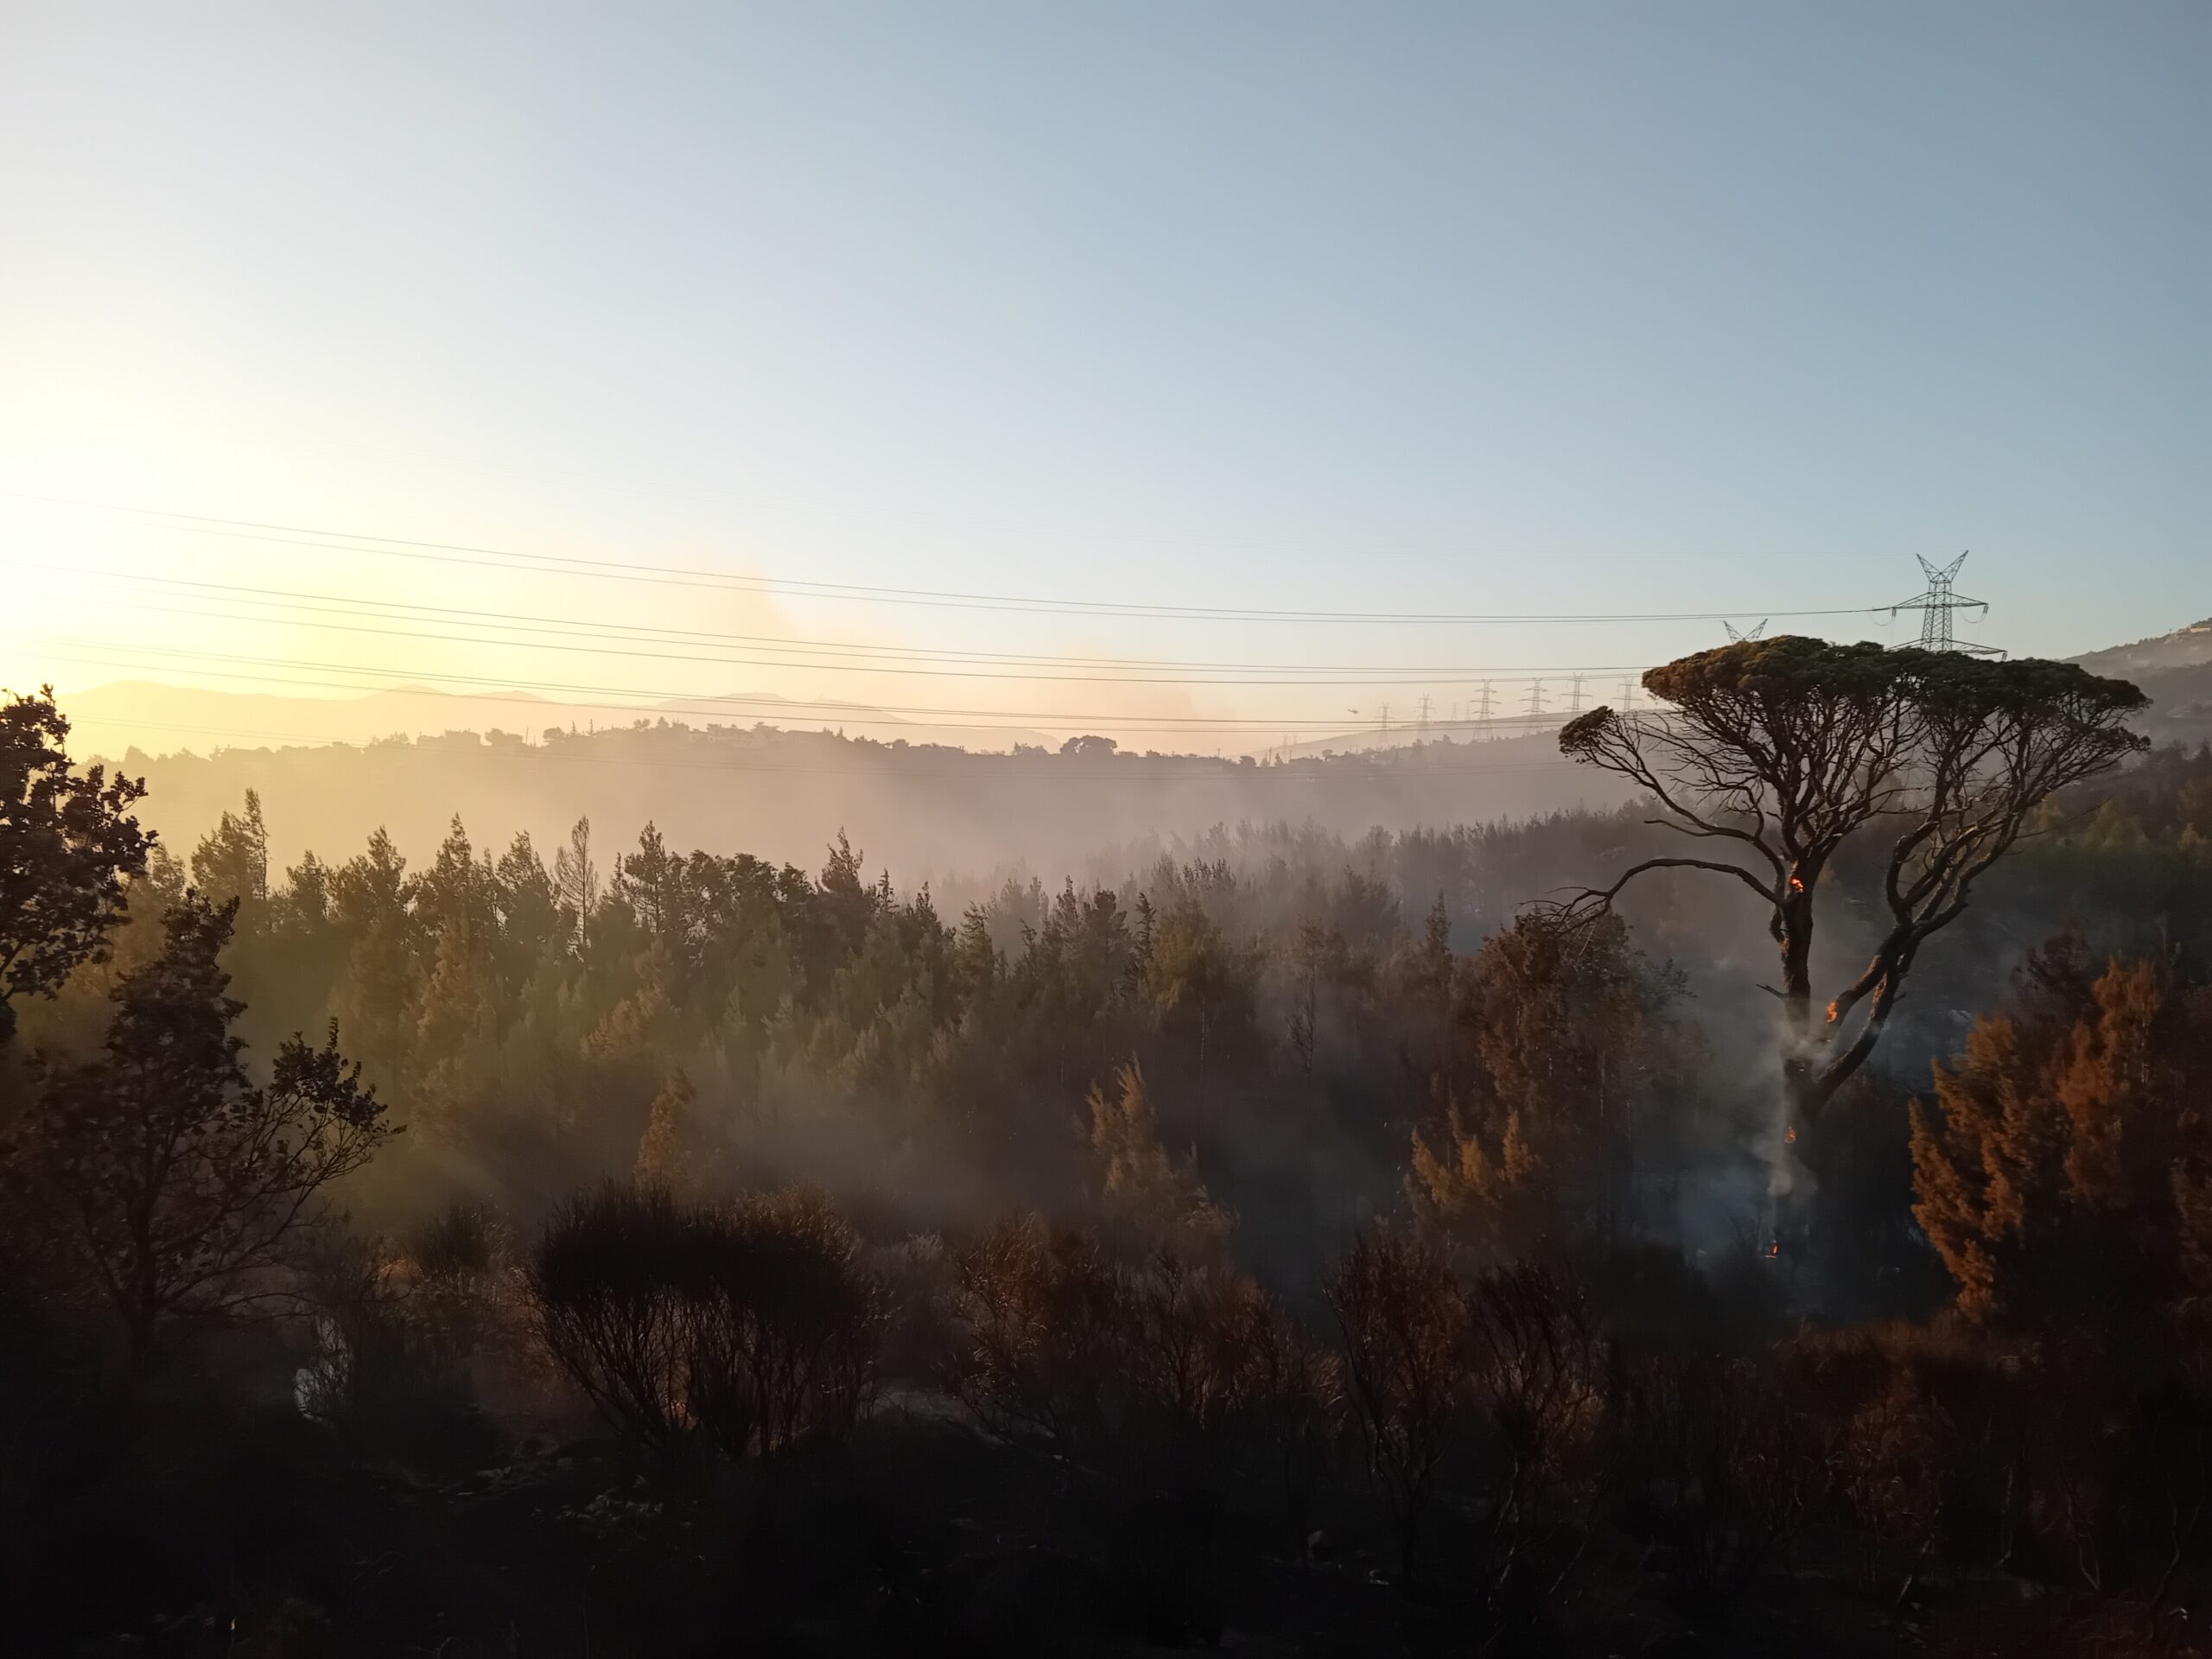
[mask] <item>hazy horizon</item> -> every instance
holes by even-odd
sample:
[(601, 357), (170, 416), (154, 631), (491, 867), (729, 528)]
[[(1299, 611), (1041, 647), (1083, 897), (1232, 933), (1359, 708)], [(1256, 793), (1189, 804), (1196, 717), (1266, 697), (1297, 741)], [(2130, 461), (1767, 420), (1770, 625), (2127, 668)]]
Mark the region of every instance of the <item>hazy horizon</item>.
[(140, 1659), (835, 1659), (1195, 1654), (1338, 1659), (2212, 1655), (2212, 6), (2202, 0), (1889, 0), (1827, 9), (1730, 0), (638, 1), (0, 2), (0, 1624), (11, 1651)]
[(15, 9), (0, 20), (0, 154), (11, 251), (0, 276), (0, 551), (25, 602), (0, 627), (0, 682), (77, 692), (122, 677), (319, 696), (409, 682), (623, 705), (741, 691), (871, 705), (921, 722), (1250, 748), (1465, 713), (1483, 685), (1545, 673), (1554, 712), (1579, 671), (1594, 702), (1636, 671), (1755, 626), (1897, 641), (1917, 620), (1879, 613), (1965, 548), (1963, 634), (2019, 653), (2064, 656), (2174, 627), (2212, 607), (2175, 593), (2205, 568), (2212, 365), (2194, 281), (2212, 246), (2204, 10), (2146, 4), (2113, 16), (2061, 6), (1859, 9), (1847, 22), (1757, 8), (1330, 10), (1234, 5), (1086, 15), (977, 5), (874, 15), (815, 8), (652, 8), (613, 29), (563, 13), (518, 32), (497, 9), (174, 12)]

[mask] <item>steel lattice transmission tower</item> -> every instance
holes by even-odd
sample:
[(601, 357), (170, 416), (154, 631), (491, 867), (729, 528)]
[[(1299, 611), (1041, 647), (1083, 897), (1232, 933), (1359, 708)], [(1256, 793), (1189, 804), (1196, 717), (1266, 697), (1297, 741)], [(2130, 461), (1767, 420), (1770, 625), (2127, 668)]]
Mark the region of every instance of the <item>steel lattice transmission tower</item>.
[(1929, 584), (1923, 594), (1888, 607), (1892, 617), (1905, 610), (1919, 610), (1923, 617), (1919, 648), (1933, 652), (2002, 656), (2001, 650), (1956, 639), (1951, 617), (1954, 611), (1972, 609), (1987, 614), (1988, 603), (1955, 594), (1951, 584), (1968, 556), (1963, 552), (1948, 566), (1938, 569), (1923, 556), (1918, 560)]
[(1724, 620), (1724, 627), (1731, 643), (1738, 643), (1758, 640), (1762, 638), (1770, 619), (1762, 619), (1758, 623), (1746, 631), (1739, 632), (1732, 622)]

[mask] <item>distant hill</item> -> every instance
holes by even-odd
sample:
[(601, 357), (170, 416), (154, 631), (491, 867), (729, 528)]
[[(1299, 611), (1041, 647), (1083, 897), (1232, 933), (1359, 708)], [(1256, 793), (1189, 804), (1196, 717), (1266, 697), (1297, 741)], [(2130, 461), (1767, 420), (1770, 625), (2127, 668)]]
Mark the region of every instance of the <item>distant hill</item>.
[(2094, 673), (2132, 681), (2153, 700), (2142, 724), (2156, 741), (2192, 744), (2212, 741), (2212, 617), (2171, 632), (2089, 653), (2070, 659)]
[(66, 700), (79, 752), (118, 754), (135, 746), (151, 754), (211, 750), (251, 742), (367, 742), (399, 735), (437, 734), (454, 730), (512, 734), (536, 740), (550, 728), (583, 730), (627, 724), (639, 715), (744, 726), (768, 719), (790, 730), (833, 730), (849, 724), (873, 734), (902, 736), (911, 742), (948, 743), (977, 750), (1048, 743), (1046, 734), (1031, 730), (916, 722), (867, 704), (826, 702), (799, 704), (772, 693), (742, 692), (616, 709), (569, 704), (518, 691), (493, 696), (458, 695), (425, 687), (400, 687), (353, 697), (309, 697), (175, 686), (126, 680), (73, 694)]
[(150, 788), (141, 816), (182, 854), (251, 788), (259, 791), (280, 866), (310, 849), (327, 860), (350, 857), (381, 824), (412, 861), (428, 859), (458, 814), (479, 846), (499, 847), (524, 830), (547, 855), (577, 817), (588, 816), (608, 858), (652, 819), (673, 846), (755, 854), (815, 868), (839, 829), (901, 884), (1024, 866), (1046, 875), (1084, 872), (1101, 852), (1156, 839), (1164, 844), (1243, 822), (1311, 824), (1340, 836), (1522, 817), (1577, 805), (1612, 805), (1628, 794), (1616, 779), (1564, 761), (1553, 733), (1478, 743), (1435, 742), (1373, 753), (1269, 763), (1209, 755), (1113, 753), (1097, 739), (1077, 753), (1023, 746), (1008, 753), (810, 731), (657, 721), (591, 732), (554, 727), (532, 741), (454, 728), (347, 745), (200, 739), (204, 753), (107, 752)]
[(2094, 673), (2121, 677), (2132, 673), (2157, 672), (2212, 664), (2212, 617), (2173, 632), (2083, 655), (2071, 659)]
[[(1082, 870), (1103, 849), (1155, 838), (1166, 842), (1243, 821), (1308, 823), (1344, 836), (1518, 817), (1627, 798), (1619, 780), (1565, 763), (1553, 732), (1510, 719), (1373, 730), (1253, 758), (1062, 752), (1041, 732), (912, 724), (865, 705), (791, 704), (767, 694), (666, 702), (643, 719), (520, 695), (486, 700), (409, 687), (346, 700), (233, 693), (123, 683), (65, 697), (77, 754), (115, 759), (150, 785), (144, 817), (182, 853), (251, 787), (262, 792), (276, 858), (346, 857), (382, 824), (412, 860), (427, 858), (458, 813), (482, 846), (527, 830), (546, 852), (578, 817), (590, 816), (610, 854), (651, 818), (674, 845), (760, 854), (812, 866), (840, 827), (902, 883), (1024, 864), (1046, 874)], [(2133, 680), (2154, 700), (2142, 724), (2158, 742), (2212, 741), (2212, 617), (2169, 633), (2074, 658), (2090, 671)]]

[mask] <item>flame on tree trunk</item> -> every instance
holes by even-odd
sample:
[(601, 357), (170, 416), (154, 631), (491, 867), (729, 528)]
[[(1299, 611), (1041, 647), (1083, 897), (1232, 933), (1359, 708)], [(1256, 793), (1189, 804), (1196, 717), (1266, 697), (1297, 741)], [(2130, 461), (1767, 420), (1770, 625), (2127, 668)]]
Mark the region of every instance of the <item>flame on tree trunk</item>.
[[(1778, 984), (1763, 987), (1781, 1002), (1782, 1121), (1807, 1128), (1880, 1042), (1920, 948), (1965, 910), (1974, 882), (2025, 836), (2032, 810), (2053, 793), (2149, 747), (2125, 721), (2147, 701), (2136, 687), (2060, 663), (2008, 661), (1788, 637), (1745, 640), (1669, 663), (1643, 677), (1656, 706), (1630, 714), (1600, 707), (1562, 728), (1560, 747), (1571, 758), (1627, 777), (1647, 791), (1657, 810), (1648, 822), (1694, 841), (1722, 842), (1732, 857), (1657, 857), (1639, 861), (1611, 883), (1545, 907), (1561, 926), (1580, 927), (1608, 912), (1632, 880), (1655, 869), (1693, 869), (1727, 876), (1759, 896), (1779, 958)], [(1818, 888), (1847, 839), (1892, 835), (1878, 898), (1889, 923), (1864, 969), (1815, 1016), (1811, 964)]]

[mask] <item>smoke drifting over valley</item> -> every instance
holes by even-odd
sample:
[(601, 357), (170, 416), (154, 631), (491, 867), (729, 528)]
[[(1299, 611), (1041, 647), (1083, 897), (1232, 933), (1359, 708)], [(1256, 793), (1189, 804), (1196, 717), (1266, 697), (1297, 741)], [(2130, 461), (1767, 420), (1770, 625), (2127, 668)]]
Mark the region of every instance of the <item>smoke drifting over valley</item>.
[(1355, 755), (1276, 762), (1192, 754), (1119, 753), (1095, 740), (1067, 752), (1039, 745), (982, 754), (944, 745), (661, 718), (652, 723), (589, 733), (543, 728), (531, 736), (457, 730), (347, 746), (248, 747), (251, 738), (217, 740), (210, 754), (121, 753), (118, 764), (149, 781), (147, 820), (176, 846), (188, 845), (253, 788), (263, 797), (279, 868), (307, 851), (354, 846), (384, 826), (412, 860), (430, 855), (455, 815), (486, 837), (527, 830), (540, 846), (553, 846), (579, 816), (625, 837), (648, 819), (674, 844), (813, 865), (827, 836), (842, 828), (903, 887), (1020, 866), (1051, 878), (1087, 872), (1099, 850), (1149, 840), (1166, 845), (1237, 823), (1310, 824), (1335, 836), (1517, 818), (1626, 799), (1627, 790), (1566, 763), (1550, 735), (1516, 735), (1510, 726), (1497, 741), (1443, 741)]
[(577, 6), (0, 4), (0, 1654), (86, 1659), (2212, 1659), (2212, 6), (1314, 3), (1310, 0)]

